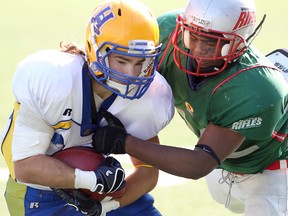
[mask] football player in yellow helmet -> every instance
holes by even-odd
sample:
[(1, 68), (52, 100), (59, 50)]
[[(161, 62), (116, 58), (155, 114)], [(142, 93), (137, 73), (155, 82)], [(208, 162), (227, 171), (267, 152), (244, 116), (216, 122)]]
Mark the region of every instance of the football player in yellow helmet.
[[(112, 1), (109, 3), (104, 3), (99, 5), (94, 11), (92, 16), (87, 25), (86, 34), (86, 42), (85, 46), (90, 73), (95, 80), (103, 86), (120, 96), (131, 99), (140, 98), (145, 92), (151, 83), (155, 75), (155, 67), (158, 62), (158, 57), (161, 45), (158, 45), (159, 35), (159, 30), (157, 21), (148, 9), (145, 9), (134, 2), (129, 3), (126, 1)], [(136, 57), (143, 60), (139, 65), (137, 77), (133, 74), (122, 73), (118, 68), (112, 68), (109, 59), (110, 55), (120, 55), (124, 58)], [(121, 9), (119, 6), (121, 3)]]
[[(95, 170), (87, 170), (77, 166), (73, 168), (52, 156), (64, 149), (80, 146), (87, 146), (92, 148), (93, 136), (96, 129), (112, 123), (107, 110), (120, 119), (127, 129), (128, 133), (159, 144), (158, 134), (172, 119), (174, 112), (174, 103), (171, 88), (163, 77), (155, 71), (161, 46), (159, 42), (159, 31), (156, 18), (146, 6), (136, 0), (107, 0), (97, 6), (88, 21), (86, 34), (85, 49), (74, 43), (61, 43), (61, 51), (55, 50), (41, 50), (27, 57), (19, 63), (12, 84), (16, 102), (13, 114), (3, 132), (2, 151), (10, 172), (5, 195), (10, 215), (67, 215), (148, 216), (158, 216), (162, 214), (153, 206), (154, 198), (148, 193), (156, 186), (159, 173), (158, 169), (133, 157), (131, 161), (135, 168), (130, 175), (125, 176), (125, 172), (120, 163), (114, 157), (107, 157), (103, 163)], [(103, 194), (120, 190), (125, 187), (125, 194), (119, 198), (111, 199), (108, 193), (104, 200), (96, 201), (81, 193), (84, 189), (90, 193), (99, 193)], [(90, 164), (83, 155), (82, 164)]]

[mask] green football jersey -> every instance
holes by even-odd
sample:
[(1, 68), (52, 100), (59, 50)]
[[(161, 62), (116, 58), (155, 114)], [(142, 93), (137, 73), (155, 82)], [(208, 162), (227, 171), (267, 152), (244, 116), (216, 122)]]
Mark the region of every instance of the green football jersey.
[[(173, 45), (169, 43), (170, 37), (175, 27), (177, 15), (181, 10), (176, 10), (158, 17), (158, 21), (160, 28), (160, 40), (162, 44), (162, 53), (159, 71), (166, 79), (171, 86), (175, 100), (175, 106), (178, 112), (191, 130), (192, 130), (199, 138), (209, 123), (228, 128), (234, 131), (241, 133), (246, 138), (242, 145), (219, 166), (229, 172), (250, 173), (255, 173), (262, 172), (268, 164), (276, 160), (288, 158), (287, 141), (288, 116), (287, 112), (288, 96), (288, 86), (278, 70), (261, 54), (254, 48), (251, 45), (244, 54), (235, 62), (230, 64), (224, 71), (217, 75), (208, 78), (196, 85), (194, 89), (191, 88), (186, 74), (177, 67), (173, 59)], [(185, 66), (186, 59), (182, 60)], [(181, 41), (177, 42), (181, 47)]]

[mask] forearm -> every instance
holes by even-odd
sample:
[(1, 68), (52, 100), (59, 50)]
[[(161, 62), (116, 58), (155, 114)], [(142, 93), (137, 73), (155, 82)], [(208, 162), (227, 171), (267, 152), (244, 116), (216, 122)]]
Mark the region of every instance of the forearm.
[(129, 175), (126, 179), (126, 191), (123, 197), (121, 197), (118, 201), (120, 202), (120, 206), (122, 207), (127, 205), (135, 201), (143, 195), (149, 192), (156, 186), (159, 172), (158, 169), (152, 168), (142, 167), (138, 167), (140, 168), (135, 168), (134, 172)]
[(136, 157), (141, 160), (145, 162), (154, 166), (159, 169), (174, 175), (193, 179), (197, 179), (202, 177), (206, 175), (214, 169), (218, 164), (206, 153), (202, 151), (185, 149), (176, 147), (160, 145), (149, 142), (144, 141), (132, 136), (128, 136), (126, 140), (125, 151), (130, 155)]
[(74, 168), (69, 167), (64, 163), (56, 159), (49, 156), (43, 155), (37, 155), (15, 162), (15, 172), (16, 178), (20, 181), (25, 183), (36, 184), (56, 188), (74, 188), (75, 172)]

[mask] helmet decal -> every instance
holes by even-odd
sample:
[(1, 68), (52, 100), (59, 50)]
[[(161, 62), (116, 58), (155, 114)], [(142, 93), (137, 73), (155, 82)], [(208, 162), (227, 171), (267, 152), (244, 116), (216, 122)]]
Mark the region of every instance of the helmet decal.
[(255, 25), (256, 23), (256, 15), (255, 11), (251, 10), (248, 8), (242, 7), (241, 10), (241, 12), (238, 20), (236, 24), (233, 29), (233, 31), (235, 31), (243, 28), (250, 25)]
[(187, 23), (193, 23), (197, 25), (202, 27), (205, 31), (205, 29), (209, 29), (211, 26), (211, 20), (201, 18), (194, 15), (190, 15), (192, 16), (188, 16), (187, 19)]
[(102, 26), (103, 26), (112, 19), (115, 19), (115, 16), (110, 6), (108, 6), (104, 8), (93, 17), (91, 18), (91, 22), (93, 25), (93, 29), (96, 35), (99, 36), (103, 33), (101, 31)]

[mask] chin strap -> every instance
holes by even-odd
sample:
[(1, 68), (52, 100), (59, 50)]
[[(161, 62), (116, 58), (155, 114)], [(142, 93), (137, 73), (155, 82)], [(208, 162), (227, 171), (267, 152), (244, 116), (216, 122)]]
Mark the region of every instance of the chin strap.
[[(253, 32), (246, 40), (247, 43), (251, 44), (254, 39), (258, 34), (262, 28), (262, 26), (266, 18), (266, 14), (264, 14), (262, 19), (258, 25)], [(252, 40), (250, 43), (249, 41), (252, 39)]]
[(207, 153), (215, 159), (219, 166), (221, 163), (221, 161), (220, 160), (211, 147), (207, 145), (203, 144), (197, 144), (195, 147), (201, 148), (203, 151)]

